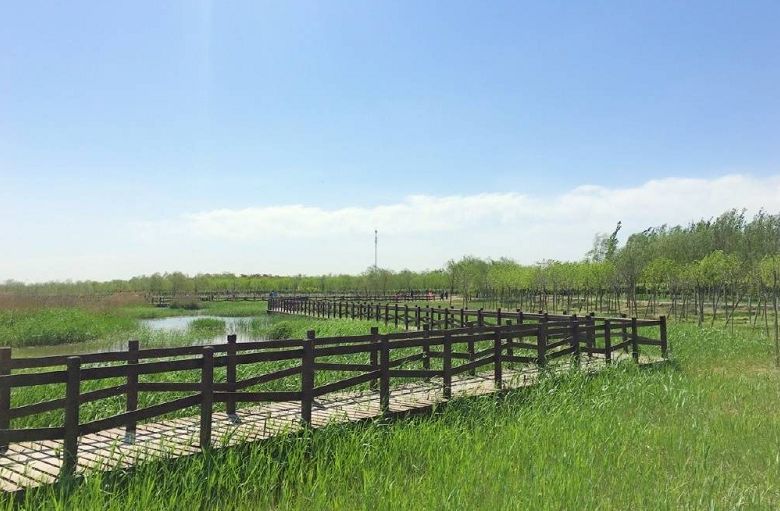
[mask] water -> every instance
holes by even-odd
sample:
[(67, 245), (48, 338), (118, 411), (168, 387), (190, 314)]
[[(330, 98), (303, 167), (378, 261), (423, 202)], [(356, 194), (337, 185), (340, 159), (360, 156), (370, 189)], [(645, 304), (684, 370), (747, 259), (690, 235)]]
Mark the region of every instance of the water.
[(143, 326), (155, 331), (180, 332), (186, 332), (192, 322), (196, 319), (214, 319), (221, 320), (225, 322), (225, 335), (217, 337), (223, 342), (225, 342), (224, 336), (246, 330), (248, 324), (253, 318), (241, 317), (224, 317), (204, 315), (196, 316), (178, 316), (162, 318), (141, 320), (139, 323)]
[[(250, 335), (249, 326), (254, 317), (223, 317), (207, 315), (191, 315), (139, 320), (139, 328), (137, 332), (129, 332), (120, 339), (101, 339), (71, 344), (64, 344), (49, 346), (19, 347), (13, 350), (14, 358), (68, 355), (75, 355), (87, 353), (121, 351), (127, 350), (128, 340), (140, 338), (140, 349), (149, 348), (172, 347), (192, 345), (203, 345), (225, 343), (227, 334), (237, 334), (239, 342), (257, 340), (261, 340)], [(204, 318), (217, 319), (225, 322), (225, 329), (223, 333), (212, 337), (194, 338), (188, 332), (190, 325), (194, 320)], [(271, 320), (266, 315), (258, 319)]]

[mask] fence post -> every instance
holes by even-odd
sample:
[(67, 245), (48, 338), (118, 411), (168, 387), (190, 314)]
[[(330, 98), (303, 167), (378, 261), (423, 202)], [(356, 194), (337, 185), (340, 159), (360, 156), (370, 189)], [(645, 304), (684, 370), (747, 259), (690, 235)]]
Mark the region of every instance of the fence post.
[(202, 451), (211, 447), (212, 414), (213, 406), (213, 370), (214, 364), (213, 359), (214, 349), (210, 346), (205, 346), (202, 351), (201, 397), (200, 426), (200, 446)]
[(307, 333), (307, 337), (303, 342), (302, 366), (301, 389), (301, 420), (304, 426), (310, 426), (312, 422), (312, 412), (313, 400), (314, 380), (315, 376), (314, 371), (314, 357), (315, 331), (310, 329)]
[(483, 327), (484, 325), (483, 309), (481, 307), (477, 312), (477, 322), (479, 327)]
[[(624, 343), (624, 352), (627, 353), (629, 351), (627, 343), (628, 339), (628, 334), (625, 319), (621, 323), (621, 338), (622, 336), (621, 342)], [(620, 318), (625, 318), (628, 316), (624, 313), (621, 313)]]
[(429, 340), (430, 329), (429, 325), (423, 325), (423, 345), (422, 349), (423, 353), (423, 357), (422, 361), (423, 365), (423, 369), (430, 370), (430, 347)]
[(570, 326), (571, 346), (573, 350), (573, 354), (575, 359), (575, 362), (578, 366), (580, 363), (580, 351), (579, 336), (578, 319), (576, 314), (573, 314), (570, 318)]
[(668, 348), (667, 325), (667, 316), (660, 316), (659, 319), (660, 323), (659, 326), (661, 346), (661, 355), (663, 359), (668, 359)]
[(459, 322), (459, 326), (462, 328), (466, 326), (465, 313), (463, 308), (461, 307), (459, 310), (459, 317), (460, 315)]
[[(512, 334), (508, 332), (506, 337), (507, 341), (506, 354), (511, 357), (515, 357), (515, 349), (508, 345), (512, 343)], [(507, 362), (507, 367), (514, 367), (514, 362)], [(512, 320), (507, 320), (506, 325), (512, 327)], [(497, 325), (500, 326), (502, 325)]]
[(390, 368), (390, 358), (389, 341), (387, 335), (382, 335), (380, 341), (380, 407), (382, 414), (387, 414), (390, 410), (390, 378), (389, 374)]
[[(4, 380), (0, 380), (0, 429), (10, 429), (10, 424), (11, 386)], [(0, 376), (11, 375), (11, 368), (12, 348), (3, 346), (0, 350)], [(0, 453), (5, 452), (8, 447), (8, 443), (4, 441), (0, 445)]]
[(547, 325), (545, 320), (538, 323), (537, 342), (537, 363), (540, 368), (543, 368), (546, 364), (546, 356), (547, 334)]
[(637, 364), (639, 361), (639, 354), (638, 331), (637, 318), (633, 317), (631, 319), (631, 335), (632, 355), (633, 359)]
[[(236, 392), (236, 381), (237, 377), (236, 370), (236, 350), (237, 334), (231, 334), (227, 336), (227, 357), (226, 375), (227, 391), (231, 393)], [(236, 403), (234, 397), (229, 397), (226, 401), (226, 414), (230, 417), (231, 421), (236, 422), (237, 418), (236, 411)]]
[(611, 332), (611, 323), (609, 319), (604, 320), (604, 333), (605, 355), (605, 364), (611, 365), (612, 361), (612, 357)]
[(415, 308), (415, 326), (418, 331), (420, 328), (420, 307), (418, 304)]
[(444, 399), (450, 399), (452, 394), (451, 384), (452, 376), (451, 372), (452, 370), (452, 339), (450, 333), (445, 333), (443, 349), (443, 389)]
[(409, 310), (408, 303), (404, 303), (404, 326), (405, 330), (409, 330)]
[(449, 320), (450, 312), (448, 306), (444, 311), (444, 326), (445, 330), (448, 329), (449, 329)]
[(394, 325), (397, 329), (398, 326), (399, 318), (399, 304), (396, 302), (394, 305)]
[(500, 329), (496, 328), (494, 332), (494, 354), (493, 358), (494, 362), (494, 377), (495, 387), (498, 391), (502, 389), (503, 376), (502, 375), (502, 350)]
[(77, 356), (67, 358), (66, 365), (67, 375), (65, 396), (63, 462), (61, 469), (61, 473), (63, 477), (69, 477), (74, 475), (77, 467), (78, 449), (79, 410), (80, 400), (80, 386), (81, 358)]
[[(595, 322), (594, 318), (595, 314), (592, 312), (586, 316), (587, 334), (587, 346), (592, 349), (596, 348), (596, 339)], [(588, 357), (591, 358), (593, 357), (593, 351), (588, 351)]]
[[(370, 333), (372, 337), (371, 341), (373, 345), (372, 349), (370, 352), (370, 364), (372, 368), (371, 370), (374, 371), (379, 370), (379, 361), (378, 361), (380, 345), (379, 344), (380, 340), (378, 332), (378, 327), (370, 327)], [(369, 388), (373, 390), (377, 389), (378, 382), (375, 378), (369, 382)]]
[[(138, 370), (137, 368), (139, 360), (139, 340), (130, 340), (128, 343), (128, 357), (127, 364), (128, 368), (126, 396), (126, 412), (132, 412), (137, 410), (138, 398)], [(137, 421), (133, 418), (128, 418), (126, 424), (125, 443), (133, 443), (135, 439), (136, 427)]]
[[(468, 358), (469, 364), (475, 360), (475, 339), (476, 335), (474, 327), (469, 327), (467, 346)], [(468, 371), (469, 375), (473, 376), (476, 374), (476, 370), (477, 369), (473, 368)]]
[(502, 324), (502, 312), (500, 307), (499, 306), (496, 310), (496, 324), (497, 326), (501, 326)]

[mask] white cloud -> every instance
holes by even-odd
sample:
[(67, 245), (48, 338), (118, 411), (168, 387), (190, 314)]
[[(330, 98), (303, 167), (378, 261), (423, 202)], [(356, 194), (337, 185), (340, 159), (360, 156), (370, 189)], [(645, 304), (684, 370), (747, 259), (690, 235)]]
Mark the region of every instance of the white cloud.
[(507, 256), (528, 264), (546, 258), (580, 259), (590, 247), (595, 233), (612, 230), (619, 219), (623, 222), (625, 234), (662, 224), (677, 224), (717, 215), (730, 208), (746, 208), (752, 213), (763, 207), (772, 212), (780, 211), (780, 177), (754, 177), (746, 175), (729, 175), (710, 179), (669, 178), (649, 181), (636, 187), (616, 188), (588, 185), (542, 196), (532, 196), (520, 193), (481, 193), (449, 196), (411, 195), (398, 202), (367, 207), (322, 207), (297, 204), (203, 211), (144, 227), (147, 236), (166, 238), (177, 247), (193, 247), (190, 271), (213, 271), (220, 269), (243, 272), (304, 273), (360, 272), (373, 262), (373, 228), (380, 231), (380, 265), (396, 269), (407, 267), (415, 269), (439, 267), (448, 259), (468, 254), (495, 258)]
[(780, 209), (780, 177), (758, 178), (742, 175), (729, 175), (712, 179), (673, 178), (653, 180), (633, 188), (610, 188), (590, 185), (543, 197), (535, 197), (517, 193), (486, 193), (440, 197), (423, 195), (412, 195), (397, 203), (360, 208), (356, 207), (327, 208), (299, 205), (256, 207), (207, 211), (186, 215), (181, 221), (187, 230), (206, 238), (230, 240), (320, 239), (333, 240), (345, 237), (364, 236), (376, 227), (384, 234), (407, 236), (426, 234), (456, 233), (461, 237), (464, 251), (469, 252), (469, 240), (476, 230), (496, 235), (503, 232), (545, 231), (548, 238), (553, 239), (565, 233), (584, 231), (590, 238), (597, 231), (609, 230), (619, 219), (629, 228), (639, 229), (664, 223), (681, 223), (718, 214), (729, 208), (746, 208), (755, 211), (762, 207), (775, 211)]
[[(360, 272), (373, 263), (373, 229), (380, 230), (379, 263), (383, 267), (420, 269), (441, 267), (446, 260), (468, 254), (495, 258), (506, 256), (528, 264), (543, 259), (580, 259), (590, 247), (595, 233), (609, 231), (621, 220), (626, 234), (661, 224), (678, 224), (715, 216), (730, 208), (747, 208), (751, 214), (763, 207), (771, 212), (780, 212), (780, 176), (764, 177), (730, 175), (708, 179), (669, 178), (649, 181), (634, 187), (582, 186), (558, 192), (551, 190), (544, 197), (515, 193), (482, 193), (448, 196), (411, 195), (397, 202), (366, 207), (325, 207), (296, 204), (202, 211), (153, 222), (137, 223), (87, 244), (85, 236), (70, 250), (53, 252), (31, 247), (0, 261), (0, 276), (28, 280), (83, 278), (108, 279), (158, 271), (265, 273), (319, 273)], [(92, 228), (87, 224), (75, 226), (86, 233)]]

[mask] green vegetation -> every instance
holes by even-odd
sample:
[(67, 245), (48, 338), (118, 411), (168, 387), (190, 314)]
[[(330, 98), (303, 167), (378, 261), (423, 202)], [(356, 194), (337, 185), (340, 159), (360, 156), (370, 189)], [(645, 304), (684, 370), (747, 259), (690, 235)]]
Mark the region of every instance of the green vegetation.
[(371, 326), (378, 326), (381, 332), (403, 331), (402, 327), (397, 329), (390, 325), (386, 327), (382, 324), (377, 324), (371, 321), (346, 319), (315, 320), (302, 316), (271, 315), (254, 318), (249, 325), (250, 337), (274, 339), (292, 338), (299, 339), (305, 338), (308, 330), (314, 330), (317, 337), (328, 337), (342, 335), (364, 335), (369, 333)]
[[(545, 380), (542, 386), (497, 398), (461, 399), (429, 416), (330, 427), (323, 430), (169, 462), (156, 462), (111, 474), (95, 474), (73, 485), (42, 488), (28, 492), (18, 504), (28, 509), (197, 509), (221, 507), (235, 509), (418, 509), (422, 507), (448, 509), (776, 509), (780, 504), (780, 378), (769, 362), (771, 342), (740, 327), (734, 333), (688, 324), (671, 324), (674, 363), (647, 371), (626, 363), (593, 377), (574, 373)], [(11, 507), (12, 498), (5, 496), (4, 505)]]
[(225, 332), (226, 325), (224, 320), (212, 318), (196, 318), (188, 326), (189, 331), (199, 334), (207, 334), (213, 336), (224, 334)]
[[(144, 344), (172, 345), (206, 341), (225, 332), (225, 321), (201, 317), (185, 332), (159, 332), (139, 327), (138, 319), (188, 315), (247, 317), (238, 327), (242, 338), (300, 338), (313, 328), (318, 337), (367, 333), (371, 322), (265, 315), (265, 302), (199, 302), (190, 297), (202, 291), (375, 292), (433, 289), (448, 290), (453, 306), (522, 308), (528, 310), (671, 315), (672, 363), (648, 371), (625, 363), (592, 377), (577, 373), (547, 378), (537, 387), (499, 397), (459, 400), (430, 416), (341, 426), (168, 462), (153, 462), (130, 471), (91, 475), (81, 482), (29, 491), (18, 503), (8, 496), (0, 497), (0, 507), (18, 504), (31, 509), (305, 508), (452, 509), (681, 509), (780, 508), (780, 372), (772, 366), (772, 350), (780, 366), (778, 303), (780, 292), (780, 216), (760, 213), (750, 220), (732, 210), (715, 219), (674, 227), (663, 226), (630, 235), (622, 247), (618, 242), (619, 225), (611, 234), (597, 236), (592, 250), (579, 262), (544, 261), (534, 265), (469, 257), (450, 262), (441, 270), (417, 272), (371, 268), (359, 276), (266, 276), (156, 274), (123, 281), (26, 285), (10, 282), (0, 287), (0, 344), (19, 346), (136, 338)], [(125, 408), (122, 396), (81, 406), (81, 421), (117, 414)], [(61, 397), (62, 385), (14, 390), (13, 406)], [(14, 420), (12, 427), (60, 426), (63, 415), (55, 412)], [(239, 379), (288, 366), (291, 361), (239, 366)], [(172, 309), (142, 305), (145, 294), (166, 293), (176, 296)], [(175, 393), (142, 393), (140, 407), (182, 396)], [(293, 376), (264, 386), (263, 390), (295, 390), (301, 382)], [(317, 385), (353, 375), (332, 371), (317, 374)], [(198, 381), (199, 371), (176, 373), (175, 381)], [(338, 361), (366, 363), (357, 354), (337, 357)], [(174, 381), (172, 375), (149, 375), (145, 381)], [(215, 381), (224, 380), (224, 368), (217, 368)], [(123, 383), (118, 379), (102, 381), (104, 387)], [(87, 382), (82, 391), (94, 390), (96, 382)]]
[[(126, 281), (26, 284), (10, 281), (0, 286), (0, 309), (4, 308), (5, 296), (45, 301), (51, 296), (87, 297), (106, 296), (122, 303), (143, 300), (144, 295), (166, 294), (174, 296), (174, 304), (182, 308), (220, 308), (209, 303), (194, 301), (194, 294), (206, 292), (237, 293), (245, 292), (346, 293), (362, 292), (389, 294), (399, 291), (446, 290), (459, 305), (469, 306), (470, 302), (493, 307), (499, 306), (532, 310), (620, 313), (642, 316), (664, 313), (683, 319), (696, 319), (702, 325), (707, 314), (713, 324), (720, 319), (727, 325), (737, 320), (768, 332), (778, 328), (776, 311), (780, 286), (780, 215), (761, 212), (748, 220), (741, 211), (731, 210), (714, 219), (701, 220), (686, 226), (662, 226), (631, 234), (623, 245), (619, 244), (620, 223), (612, 233), (596, 235), (593, 247), (581, 261), (542, 261), (533, 265), (521, 265), (509, 259), (487, 260), (471, 257), (449, 261), (441, 269), (429, 271), (393, 271), (372, 267), (359, 275), (287, 276), (215, 274), (185, 275), (179, 272), (136, 277)], [(258, 304), (248, 302), (234, 307), (254, 310)]]
[[(253, 319), (244, 323), (239, 334), (241, 339), (282, 338), (304, 338), (308, 330), (314, 330), (318, 337), (368, 334), (373, 322), (354, 320), (321, 320), (303, 317), (273, 315)], [(211, 318), (197, 318), (186, 331), (163, 332), (146, 330), (133, 331), (134, 337), (140, 340), (142, 348), (154, 345), (170, 346), (191, 344), (197, 340), (210, 340), (225, 333), (225, 324), (222, 320)], [(12, 406), (23, 406), (64, 396), (64, 384), (54, 384), (16, 388), (12, 393)], [(108, 417), (124, 412), (126, 405), (124, 395), (83, 404), (80, 409), (80, 418), (82, 422)], [(11, 420), (12, 428), (60, 426), (63, 421), (62, 409)], [(295, 360), (238, 365), (237, 370), (238, 380), (300, 364), (300, 359)], [(141, 376), (141, 382), (199, 382), (201, 375), (200, 369), (169, 373), (163, 373)], [(149, 406), (185, 396), (188, 393), (162, 392), (146, 392), (139, 395), (139, 407)], [(274, 391), (300, 389), (300, 377), (293, 376), (274, 381), (252, 389)], [(81, 391), (86, 392), (125, 383), (123, 378), (83, 381)], [(320, 385), (351, 377), (356, 373), (338, 371), (317, 373), (316, 384)], [(321, 360), (360, 363), (367, 363), (369, 359), (366, 353)], [(169, 417), (179, 417), (198, 413), (196, 408), (177, 411)], [(226, 368), (215, 368), (214, 378), (217, 382), (224, 381)], [(383, 333), (398, 330), (379, 324), (379, 330)], [(399, 351), (399, 356), (419, 352), (411, 349)], [(216, 410), (222, 410), (225, 406), (217, 406)], [(367, 383), (358, 388), (369, 388)], [(435, 361), (431, 366), (436, 367), (439, 361)]]
[[(173, 345), (193, 340), (208, 339), (225, 332), (225, 321), (203, 318), (196, 319), (188, 332), (162, 332), (143, 327), (139, 320), (179, 316), (200, 315), (239, 317), (265, 316), (266, 302), (203, 302), (201, 309), (195, 311), (188, 309), (154, 307), (149, 305), (127, 305), (118, 307), (78, 305), (67, 307), (33, 307), (0, 309), (0, 346), (23, 347), (83, 343), (88, 341), (103, 340), (109, 343), (133, 338), (157, 344)], [(258, 335), (263, 335), (260, 328)]]
[(0, 311), (0, 341), (3, 345), (14, 346), (35, 346), (53, 344), (75, 343), (93, 339), (112, 337), (120, 333), (132, 330), (136, 325), (134, 320), (118, 315), (104, 312), (96, 312), (75, 308), (56, 308), (27, 311)]

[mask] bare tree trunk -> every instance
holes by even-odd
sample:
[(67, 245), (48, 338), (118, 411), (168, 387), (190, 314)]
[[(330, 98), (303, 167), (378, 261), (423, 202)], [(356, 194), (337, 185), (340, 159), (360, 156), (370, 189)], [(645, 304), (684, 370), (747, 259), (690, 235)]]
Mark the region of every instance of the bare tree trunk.
[(774, 327), (776, 363), (776, 367), (780, 367), (780, 327), (778, 323), (778, 273), (776, 269), (773, 269), (773, 301), (774, 323)]

